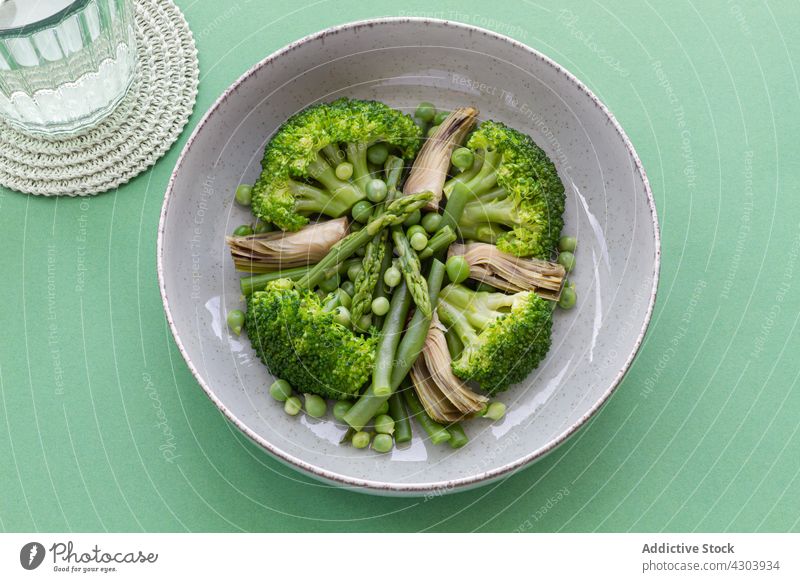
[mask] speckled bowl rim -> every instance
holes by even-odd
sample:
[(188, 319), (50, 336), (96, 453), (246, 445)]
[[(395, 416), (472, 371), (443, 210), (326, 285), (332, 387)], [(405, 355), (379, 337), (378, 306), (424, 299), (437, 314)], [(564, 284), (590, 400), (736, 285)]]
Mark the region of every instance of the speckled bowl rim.
[[(541, 459), (567, 440), (603, 406), (621, 382), (640, 348), (651, 319), (656, 299), (660, 268), (661, 241), (656, 207), (651, 188), (641, 161), (630, 140), (616, 118), (594, 93), (575, 76), (550, 58), (534, 49), (507, 36), (478, 27), (454, 21), (416, 17), (386, 17), (356, 21), (331, 27), (304, 37), (276, 51), (252, 67), (237, 80), (215, 101), (196, 126), (180, 154), (167, 186), (159, 224), (157, 242), (157, 271), (161, 296), (169, 327), (180, 352), (191, 372), (206, 394), (225, 416), (247, 436), (279, 460), (312, 476), (355, 490), (374, 493), (423, 495), (432, 491), (453, 492), (487, 484)], [(378, 24), (396, 25), (405, 23), (432, 24), (471, 31), (511, 45), (525, 52), (564, 75), (582, 91), (606, 116), (623, 141), (643, 182), (654, 230), (655, 254), (653, 264), (653, 284), (645, 317), (632, 351), (610, 385), (588, 412), (549, 443), (514, 461), (497, 468), (467, 477), (430, 483), (392, 483), (351, 477), (318, 467), (282, 450), (251, 430), (228, 409), (204, 380), (185, 349), (174, 323), (165, 286), (163, 266), (165, 224), (177, 176), (197, 137), (207, 122), (245, 81), (263, 67), (304, 44), (343, 31), (356, 30)]]

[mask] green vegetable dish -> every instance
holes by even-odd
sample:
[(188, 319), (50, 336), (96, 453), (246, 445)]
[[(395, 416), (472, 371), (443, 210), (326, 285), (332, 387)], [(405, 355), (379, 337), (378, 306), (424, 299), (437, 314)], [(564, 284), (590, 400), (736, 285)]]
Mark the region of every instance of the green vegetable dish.
[(288, 119), (266, 145), (260, 176), (254, 185), (240, 184), (234, 190), (235, 202), (252, 210), (252, 223), (239, 226), (226, 238), (236, 269), (244, 273), (240, 284), (247, 308), (231, 310), (226, 319), (232, 334), (245, 332), (258, 356), (276, 378), (265, 390), (287, 414), (332, 419), (348, 429), (341, 444), (383, 455), (411, 440), (415, 429), (430, 443), (459, 448), (469, 443), (464, 421), (502, 422), (507, 406), (496, 398), (512, 384), (524, 380), (544, 359), (550, 347), (554, 309), (572, 309), (577, 303), (575, 284), (565, 279), (577, 266), (578, 240), (562, 231), (565, 194), (555, 166), (530, 137), (497, 121), (478, 121), (478, 110), (468, 106), (445, 111), (428, 102), (418, 105), (413, 117), (380, 102), (344, 98), (307, 108)]

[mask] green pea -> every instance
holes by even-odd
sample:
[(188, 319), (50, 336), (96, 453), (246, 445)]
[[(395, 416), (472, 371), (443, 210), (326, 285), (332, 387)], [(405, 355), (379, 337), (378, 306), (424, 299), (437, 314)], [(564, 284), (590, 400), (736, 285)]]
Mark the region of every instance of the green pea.
[(363, 270), (362, 264), (354, 264), (349, 267), (347, 271), (347, 275), (348, 279), (354, 283)]
[(364, 224), (355, 221), (351, 221), (350, 224), (349, 229), (350, 227), (350, 232), (356, 232), (360, 230), (364, 227)]
[(386, 197), (388, 192), (386, 183), (382, 180), (378, 179), (373, 179), (368, 182), (366, 186), (366, 193), (369, 200), (376, 203), (383, 201)]
[(397, 286), (400, 282), (402, 278), (402, 275), (399, 269), (393, 266), (388, 268), (384, 274), (384, 282), (387, 287), (393, 288)]
[(410, 237), (409, 241), (412, 248), (417, 251), (422, 251), (426, 247), (428, 243), (428, 239), (427, 235), (423, 232), (416, 232)]
[(276, 379), (271, 385), (269, 389), (270, 394), (276, 401), (284, 402), (292, 395), (292, 389), (289, 383), (285, 380), (281, 379)]
[(297, 396), (292, 396), (287, 398), (284, 404), (284, 411), (288, 414), (292, 416), (296, 415), (300, 412), (302, 408), (302, 404), (300, 400)]
[(245, 184), (240, 184), (237, 188), (235, 192), (235, 198), (236, 202), (243, 206), (250, 206), (252, 199), (252, 186)]
[(348, 280), (341, 283), (340, 288), (352, 298), (355, 292), (355, 288), (354, 283)]
[(388, 158), (389, 152), (388, 146), (384, 143), (378, 143), (371, 146), (367, 150), (367, 158), (369, 162), (378, 165), (383, 166)]
[(484, 416), (489, 419), (497, 421), (501, 419), (505, 414), (506, 410), (506, 406), (502, 402), (496, 401), (491, 403), (490, 403), (488, 407)]
[(431, 122), (435, 118), (436, 114), (436, 108), (432, 103), (428, 102), (421, 102), (418, 106), (415, 112), (414, 116), (419, 119), (427, 123)]
[(574, 253), (577, 247), (577, 238), (570, 236), (561, 236), (558, 242), (558, 249), (561, 251), (566, 251)]
[(437, 231), (443, 219), (442, 215), (436, 212), (429, 212), (424, 215), (421, 220), (421, 224), (425, 231), (432, 234)]
[(242, 310), (236, 309), (228, 312), (227, 317), (227, 323), (229, 327), (236, 335), (240, 335), (245, 323), (245, 315)]
[(358, 449), (362, 449), (368, 447), (370, 443), (371, 438), (369, 433), (364, 431), (358, 431), (353, 435), (351, 440), (352, 446)]
[(384, 414), (375, 417), (373, 424), (376, 432), (390, 435), (394, 433), (395, 427), (395, 423), (391, 416)]
[(421, 214), (420, 210), (416, 210), (410, 214), (403, 223), (403, 226), (408, 227), (412, 226), (420, 222), (421, 218)]
[(377, 316), (382, 316), (389, 312), (390, 304), (389, 300), (385, 297), (378, 297), (372, 300), (371, 309), (373, 313)]
[(349, 411), (353, 404), (352, 402), (344, 400), (339, 400), (334, 404), (333, 411), (333, 415), (335, 419), (340, 421), (343, 420), (345, 414)]
[(562, 290), (558, 304), (562, 309), (571, 309), (575, 306), (577, 299), (577, 295), (574, 289), (570, 287), (566, 287)]
[(306, 393), (304, 396), (306, 413), (310, 416), (316, 418), (321, 418), (327, 413), (327, 403), (323, 398), (315, 394)]
[(558, 259), (558, 263), (564, 267), (567, 272), (571, 272), (574, 268), (575, 264), (575, 257), (573, 253), (568, 251), (564, 251), (559, 254)]
[(472, 167), (474, 160), (474, 154), (469, 148), (461, 147), (454, 150), (451, 156), (451, 164), (462, 171)]
[(466, 259), (463, 256), (455, 255), (448, 258), (446, 262), (446, 271), (451, 282), (456, 283), (461, 283), (469, 277), (470, 271), (470, 267)]
[(379, 407), (376, 411), (375, 416), (386, 415), (389, 411), (389, 404), (388, 400), (385, 400)]
[(427, 131), (426, 136), (429, 138), (433, 137), (438, 131), (439, 127), (438, 123), (437, 125), (432, 125)]
[(445, 110), (441, 110), (436, 113), (436, 114), (432, 122), (436, 125), (440, 125), (450, 114), (450, 112)]
[(371, 216), (372, 212), (372, 206), (370, 202), (366, 200), (361, 200), (354, 205), (351, 210), (351, 214), (354, 220), (358, 222), (364, 223), (368, 222)]
[(323, 292), (328, 293), (332, 292), (339, 287), (340, 276), (337, 272), (333, 276), (325, 280), (318, 285)]
[(352, 177), (354, 168), (352, 164), (348, 162), (342, 162), (336, 166), (335, 170), (335, 174), (338, 179), (343, 180), (347, 180)]
[(476, 285), (476, 290), (480, 292), (488, 292), (492, 293), (498, 291), (498, 289), (484, 282), (479, 282), (477, 286)]
[(268, 223), (262, 222), (258, 222), (253, 230), (255, 234), (262, 234), (267, 233), (272, 231), (272, 225)]
[(335, 322), (345, 327), (350, 327), (351, 323), (351, 316), (350, 312), (348, 308), (342, 305), (340, 305), (334, 309), (333, 314), (333, 318)]
[(406, 236), (410, 239), (414, 234), (419, 233), (426, 235), (426, 231), (423, 226), (419, 224), (416, 224), (409, 227), (406, 231)]
[(366, 252), (366, 247), (359, 247), (355, 252), (356, 256), (363, 257), (365, 256)]
[(249, 236), (254, 233), (253, 228), (249, 225), (239, 225), (233, 232), (233, 236)]
[(388, 434), (377, 434), (373, 440), (372, 446), (373, 450), (379, 453), (387, 453), (392, 450), (393, 446), (393, 438)]

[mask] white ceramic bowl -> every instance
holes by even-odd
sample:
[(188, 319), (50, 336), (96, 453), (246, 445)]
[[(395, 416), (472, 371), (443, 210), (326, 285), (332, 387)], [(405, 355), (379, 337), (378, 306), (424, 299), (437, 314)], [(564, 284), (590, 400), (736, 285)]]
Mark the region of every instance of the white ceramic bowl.
[[(659, 236), (654, 201), (641, 163), (625, 133), (605, 107), (581, 82), (553, 61), (526, 46), (492, 32), (452, 22), (425, 19), (393, 18), (359, 22), (332, 28), (297, 41), (263, 60), (233, 84), (218, 100), (199, 123), (180, 156), (165, 197), (158, 238), (158, 276), (169, 325), (188, 366), (210, 398), (236, 426), (276, 458), (320, 478), (346, 486), (390, 494), (450, 491), (488, 483), (543, 457), (575, 432), (608, 398), (625, 373), (641, 343), (652, 312), (659, 269)], [(571, 277), (580, 295), (576, 309), (556, 312), (552, 350), (540, 367), (523, 383), (500, 395), (510, 409), (504, 421), (493, 424), (481, 419), (464, 423), (471, 442), (461, 450), (426, 443), (417, 429), (412, 446), (383, 455), (336, 445), (345, 429), (334, 422), (287, 416), (266, 392), (272, 379), (244, 339), (230, 335), (225, 326), (225, 312), (242, 306), (238, 283), (223, 237), (250, 216), (232, 201), (238, 183), (251, 183), (258, 177), (264, 144), (284, 120), (304, 106), (342, 96), (379, 99), (410, 112), (423, 99), (448, 109), (461, 104), (477, 105), (483, 119), (497, 119), (532, 135), (554, 160), (567, 190), (566, 233), (578, 236), (577, 269)]]

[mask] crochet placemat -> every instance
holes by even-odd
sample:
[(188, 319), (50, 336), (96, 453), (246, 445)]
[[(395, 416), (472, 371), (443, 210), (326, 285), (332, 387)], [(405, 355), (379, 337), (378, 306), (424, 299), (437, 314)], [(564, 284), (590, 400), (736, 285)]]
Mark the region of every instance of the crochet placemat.
[(128, 93), (118, 107), (101, 123), (80, 135), (61, 138), (45, 138), (26, 135), (0, 121), (0, 185), (26, 193), (48, 196), (83, 196), (105, 192), (127, 182), (147, 169), (165, 154), (178, 137), (186, 124), (195, 104), (199, 72), (196, 47), (191, 31), (179, 8), (171, 0), (135, 0), (135, 17), (138, 59), (136, 76)]

